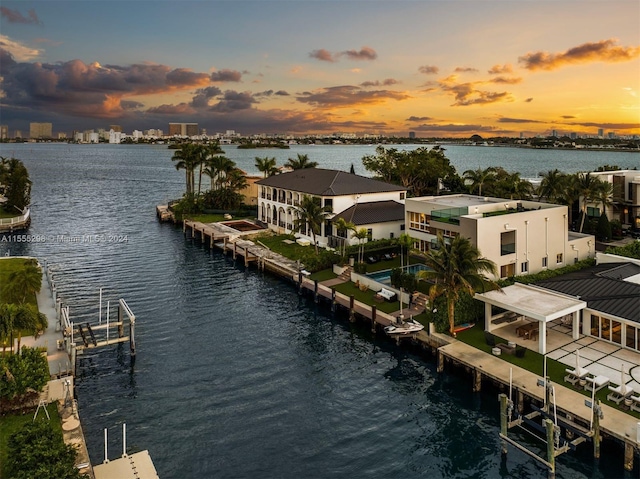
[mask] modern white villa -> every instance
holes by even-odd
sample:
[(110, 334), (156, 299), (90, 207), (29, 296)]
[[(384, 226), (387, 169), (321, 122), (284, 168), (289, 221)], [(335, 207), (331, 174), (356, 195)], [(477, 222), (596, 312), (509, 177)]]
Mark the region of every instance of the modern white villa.
[(349, 244), (356, 244), (358, 240), (352, 238), (345, 232), (337, 230), (333, 221), (341, 217), (353, 223), (359, 228), (367, 228), (369, 240), (391, 238), (400, 235), (404, 230), (404, 203), (407, 189), (401, 187), (343, 171), (317, 168), (306, 168), (271, 176), (257, 181), (258, 191), (258, 219), (266, 224), (278, 234), (298, 233), (302, 239), (313, 241), (311, 233), (294, 231), (295, 207), (299, 205), (304, 196), (308, 195), (318, 199), (322, 206), (330, 206), (334, 214), (323, 226), (316, 240), (321, 247), (339, 247), (345, 242)]
[(523, 200), (483, 197), (465, 194), (408, 198), (405, 203), (405, 218), (408, 232), (416, 241), (415, 247), (424, 252), (436, 246), (437, 235), (441, 234), (447, 239), (461, 235), (470, 239), (471, 243), (480, 250), (482, 255), (496, 263), (500, 278), (536, 273), (546, 269), (552, 269), (595, 256), (595, 236), (571, 232), (568, 227), (568, 210), (566, 206)]
[[(611, 204), (606, 207), (605, 211), (609, 220), (618, 220), (624, 225), (629, 225), (634, 229), (640, 229), (640, 170), (615, 170), (617, 171), (591, 172), (591, 176), (607, 182), (613, 185), (613, 195)], [(588, 216), (599, 216), (602, 212), (602, 203), (592, 202), (587, 204), (587, 212)]]

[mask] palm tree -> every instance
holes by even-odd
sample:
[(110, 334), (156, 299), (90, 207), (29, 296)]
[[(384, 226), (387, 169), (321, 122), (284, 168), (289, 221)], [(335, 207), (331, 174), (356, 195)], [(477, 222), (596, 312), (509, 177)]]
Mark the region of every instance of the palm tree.
[(358, 239), (359, 249), (358, 262), (362, 262), (364, 253), (364, 245), (363, 240), (368, 238), (368, 230), (365, 228), (359, 228), (352, 233), (352, 238)]
[(41, 291), (42, 273), (36, 259), (29, 259), (24, 262), (22, 267), (14, 271), (9, 274), (7, 283), (2, 287), (2, 294), (6, 301), (10, 303), (24, 304), (37, 293)]
[(309, 168), (314, 168), (318, 166), (318, 163), (310, 160), (307, 154), (297, 154), (297, 159), (289, 158), (283, 166), (288, 167), (294, 170)]
[(551, 202), (556, 202), (559, 196), (561, 195), (566, 175), (556, 168), (540, 175), (542, 179), (539, 186), (538, 192), (539, 198), (545, 198)]
[(45, 315), (39, 312), (36, 306), (29, 304), (22, 304), (20, 305), (16, 305), (16, 309), (14, 313), (14, 319), (13, 326), (18, 332), (18, 342), (17, 351), (20, 351), (22, 332), (27, 331), (35, 335), (38, 331), (47, 328), (47, 319)]
[(403, 233), (398, 237), (397, 242), (401, 248), (401, 254), (406, 251), (406, 258), (407, 259), (403, 258), (403, 264), (408, 266), (409, 262), (409, 255), (410, 251), (414, 244), (415, 240), (407, 233)]
[[(338, 232), (344, 232), (345, 236), (337, 235), (343, 238), (346, 238), (346, 232), (349, 231), (356, 232), (356, 227), (354, 223), (345, 220), (344, 218), (340, 217), (334, 223), (336, 227)], [(342, 242), (342, 256), (345, 256), (346, 250), (346, 242), (344, 239)]]
[[(14, 328), (16, 311), (18, 306), (14, 304), (4, 303), (0, 303), (0, 339), (2, 342), (2, 354), (4, 357), (7, 342), (12, 336)], [(10, 343), (13, 343), (12, 339)]]
[(579, 232), (583, 232), (585, 218), (587, 215), (587, 204), (596, 198), (596, 196), (602, 182), (599, 178), (590, 175), (590, 173), (576, 175), (576, 184), (577, 190), (582, 201), (581, 212), (582, 212), (581, 223)]
[(221, 189), (226, 177), (233, 169), (237, 168), (235, 162), (224, 156), (219, 155), (208, 158), (204, 174), (210, 177), (210, 189), (214, 190)]
[(177, 170), (184, 169), (185, 171), (186, 189), (186, 195), (191, 197), (195, 192), (195, 170), (202, 161), (201, 146), (191, 143), (185, 143), (173, 154), (172, 161), (176, 162), (175, 166)]
[(273, 175), (278, 171), (276, 165), (276, 158), (274, 157), (268, 158), (270, 157), (259, 158), (261, 157), (255, 157), (255, 165), (258, 170), (263, 173), (265, 179), (266, 178)]
[(484, 170), (480, 168), (473, 170), (466, 170), (463, 174), (463, 179), (467, 182), (471, 182), (468, 186), (471, 194), (477, 189), (478, 191), (478, 196), (482, 196), (482, 189), (484, 185), (489, 185), (494, 182), (496, 170), (494, 167), (489, 167)]
[(306, 230), (307, 228), (311, 231), (316, 253), (318, 255), (318, 246), (316, 240), (316, 235), (320, 234), (322, 225), (328, 218), (332, 211), (331, 206), (321, 206), (319, 199), (308, 195), (304, 195), (299, 205), (293, 207), (296, 214), (293, 224), (295, 230), (300, 231)]
[(555, 201), (568, 207), (568, 221), (569, 225), (573, 225), (573, 205), (580, 200), (580, 193), (577, 186), (578, 179), (577, 181), (578, 174), (573, 174), (571, 175), (565, 175), (561, 177), (560, 184), (560, 190), (555, 198)]
[(442, 235), (438, 235), (438, 248), (429, 250), (425, 257), (426, 266), (431, 269), (421, 271), (417, 273), (418, 278), (427, 280), (433, 283), (430, 289), (430, 297), (434, 299), (442, 294), (446, 297), (448, 310), (449, 328), (451, 335), (455, 337), (455, 305), (461, 293), (465, 292), (473, 296), (477, 290), (482, 290), (499, 288), (495, 282), (487, 278), (484, 273), (497, 275), (497, 269), (495, 263), (481, 256), (479, 251), (466, 237), (458, 236), (449, 243), (445, 242)]

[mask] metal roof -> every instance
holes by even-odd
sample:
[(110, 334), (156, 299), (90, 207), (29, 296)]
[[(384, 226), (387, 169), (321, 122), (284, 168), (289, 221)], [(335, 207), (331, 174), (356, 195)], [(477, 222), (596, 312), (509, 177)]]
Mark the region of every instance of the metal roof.
[(274, 175), (256, 182), (259, 185), (286, 189), (318, 196), (338, 196), (388, 192), (403, 192), (407, 189), (401, 187), (343, 171), (317, 168), (305, 168), (286, 173)]
[(640, 323), (640, 285), (632, 282), (626, 281), (621, 276), (628, 277), (634, 274), (635, 268), (627, 267), (626, 263), (604, 264), (536, 283), (542, 287), (577, 297), (587, 302), (588, 308), (608, 314)]
[(385, 201), (358, 203), (350, 207), (336, 215), (331, 220), (335, 222), (339, 218), (343, 218), (345, 221), (354, 223), (356, 225), (362, 225), (389, 222), (404, 220), (404, 204), (390, 200)]

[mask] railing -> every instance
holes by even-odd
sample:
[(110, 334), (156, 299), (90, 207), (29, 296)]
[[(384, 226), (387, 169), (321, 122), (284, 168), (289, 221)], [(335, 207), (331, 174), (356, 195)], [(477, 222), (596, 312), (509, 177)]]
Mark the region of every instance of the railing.
[(26, 210), (28, 211), (25, 214), (15, 217), (10, 218), (6, 218), (0, 219), (0, 225), (13, 225), (23, 223), (27, 221), (30, 215), (30, 210)]
[(278, 224), (279, 227), (285, 228), (285, 222), (283, 221), (279, 221)]
[(293, 204), (293, 200), (291, 199), (287, 199), (287, 203), (288, 205), (292, 205)]

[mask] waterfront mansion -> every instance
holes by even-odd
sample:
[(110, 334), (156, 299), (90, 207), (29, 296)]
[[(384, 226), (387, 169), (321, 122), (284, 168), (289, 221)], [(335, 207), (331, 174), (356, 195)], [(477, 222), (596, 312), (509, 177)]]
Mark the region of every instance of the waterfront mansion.
[(405, 220), (408, 227), (407, 232), (416, 240), (415, 247), (424, 252), (436, 246), (437, 235), (442, 234), (446, 239), (461, 235), (470, 239), (472, 244), (480, 250), (481, 255), (496, 263), (500, 278), (536, 273), (548, 269), (556, 268), (595, 256), (595, 236), (571, 232), (568, 227), (568, 211), (567, 206), (523, 200), (514, 200), (476, 196), (465, 194), (410, 198), (405, 201)]
[(310, 231), (294, 232), (294, 221), (296, 217), (296, 208), (306, 194), (317, 199), (323, 207), (330, 206), (332, 213), (327, 221), (322, 225), (320, 233), (315, 236), (320, 247), (339, 247), (343, 244), (357, 244), (358, 239), (353, 239), (348, 231), (339, 231), (333, 223), (340, 217), (354, 224), (358, 229), (367, 228), (368, 240), (398, 237), (404, 230), (404, 203), (407, 189), (398, 186), (343, 171), (317, 168), (306, 168), (271, 176), (257, 181), (258, 191), (258, 219), (279, 234), (295, 233), (303, 240), (313, 241)]

